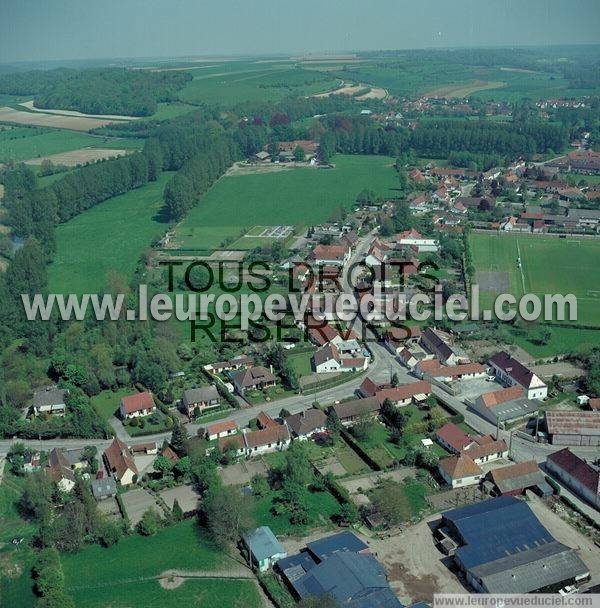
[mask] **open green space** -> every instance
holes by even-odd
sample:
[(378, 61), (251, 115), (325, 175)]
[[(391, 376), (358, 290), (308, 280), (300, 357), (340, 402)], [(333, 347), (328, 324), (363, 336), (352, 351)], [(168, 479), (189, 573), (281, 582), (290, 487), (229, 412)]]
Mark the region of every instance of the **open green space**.
[(193, 71), (194, 79), (186, 85), (179, 95), (182, 101), (193, 103), (218, 103), (225, 106), (230, 106), (245, 102), (258, 102), (277, 101), (289, 95), (308, 95), (332, 89), (339, 83), (339, 79), (326, 73), (316, 71), (294, 68), (287, 64), (264, 64), (252, 62), (232, 62)]
[(11, 160), (22, 161), (58, 153), (71, 151), (86, 147), (103, 148), (142, 148), (142, 140), (102, 137), (90, 135), (86, 133), (71, 131), (39, 128), (17, 127), (14, 128), (0, 131), (0, 161), (6, 161)]
[(56, 231), (57, 253), (49, 269), (49, 284), (51, 293), (92, 293), (104, 289), (108, 271), (115, 271), (128, 277), (132, 274), (143, 250), (167, 230), (160, 214), (163, 205), (162, 194), (165, 185), (173, 174), (165, 173), (157, 181), (101, 203), (59, 226)]
[(140, 581), (93, 589), (78, 590), (71, 593), (77, 608), (145, 608), (177, 608), (184, 606), (191, 608), (215, 608), (215, 606), (242, 606), (246, 608), (259, 608), (262, 604), (256, 585), (252, 580), (212, 579), (187, 579), (182, 585), (174, 589), (163, 589), (157, 581)]
[(18, 477), (14, 475), (8, 470), (9, 465), (5, 463), (5, 470), (0, 488), (0, 543), (8, 542), (17, 537), (19, 538), (23, 537), (28, 538), (33, 535), (35, 527), (20, 516), (17, 504), (20, 498), (24, 481), (24, 477)]
[(13, 550), (9, 549), (0, 551), (0, 606), (14, 608), (33, 608), (36, 604), (37, 598), (33, 590), (33, 581), (31, 577), (31, 570), (33, 563), (33, 552), (29, 547), (22, 545)]
[(295, 353), (291, 350), (291, 354), (288, 354), (288, 359), (298, 377), (311, 375), (313, 373), (312, 364), (312, 357), (315, 351), (311, 350), (310, 352)]
[(278, 493), (270, 491), (263, 496), (255, 499), (255, 506), (254, 513), (257, 521), (262, 525), (269, 526), (275, 535), (288, 535), (293, 534), (302, 535), (312, 528), (331, 524), (331, 517), (339, 512), (340, 506), (334, 497), (327, 491), (309, 491), (305, 495), (306, 511), (309, 521), (305, 524), (290, 524), (289, 516), (284, 513), (276, 513), (275, 509)]
[[(546, 294), (574, 294), (577, 298), (577, 320), (572, 322), (575, 325), (600, 326), (600, 264), (600, 242), (594, 239), (579, 238), (575, 235), (565, 239), (541, 235), (531, 236), (474, 233), (471, 237), (471, 244), (474, 264), (477, 271), (504, 273), (508, 280), (509, 292), (517, 298), (532, 293), (542, 298)], [(489, 308), (500, 291), (491, 284), (486, 291), (482, 291), (481, 308)], [(521, 258), (521, 268), (516, 262)]]
[(176, 242), (180, 247), (188, 249), (202, 249), (219, 247), (225, 238), (238, 236), (244, 231), (258, 224), (267, 226), (276, 225), (306, 226), (326, 221), (340, 205), (350, 210), (360, 190), (371, 189), (379, 196), (396, 197), (397, 176), (392, 167), (393, 159), (381, 156), (337, 155), (333, 159), (334, 169), (303, 168), (275, 171), (268, 173), (225, 176), (218, 181), (181, 223), (177, 230)]
[(119, 585), (131, 580), (154, 577), (169, 569), (198, 570), (210, 571), (222, 566), (225, 558), (223, 552), (215, 548), (203, 535), (194, 518), (166, 527), (151, 537), (132, 535), (124, 538), (117, 544), (109, 548), (93, 545), (88, 546), (76, 554), (66, 554), (61, 557), (65, 578), (65, 587), (71, 592), (78, 590), (87, 590), (90, 595), (90, 589)]
[(131, 394), (135, 390), (128, 388), (122, 388), (116, 391), (105, 390), (96, 395), (91, 397), (91, 404), (95, 410), (103, 420), (107, 420), (113, 416), (118, 411), (121, 398)]
[(188, 113), (198, 109), (196, 106), (180, 102), (170, 102), (168, 103), (159, 103), (157, 111), (151, 116), (142, 120), (168, 120)]
[(516, 344), (536, 358), (549, 357), (559, 354), (573, 352), (586, 352), (597, 346), (600, 342), (600, 329), (596, 330), (592, 329), (584, 329), (573, 327), (551, 326), (551, 338), (547, 344), (541, 344), (536, 338), (538, 331), (525, 329), (511, 328), (511, 334), (514, 336)]

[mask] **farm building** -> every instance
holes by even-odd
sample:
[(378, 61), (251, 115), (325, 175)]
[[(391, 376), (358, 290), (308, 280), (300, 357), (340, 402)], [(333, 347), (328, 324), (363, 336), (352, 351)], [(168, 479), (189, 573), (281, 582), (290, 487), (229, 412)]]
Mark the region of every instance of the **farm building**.
[(389, 585), (384, 568), (370, 552), (367, 545), (349, 531), (308, 543), (306, 550), (281, 560), (275, 565), (296, 599), (330, 596), (340, 605), (358, 607), (376, 606), (383, 608), (402, 608)]
[(343, 266), (346, 264), (351, 254), (351, 249), (346, 245), (317, 245), (314, 250), (310, 254), (308, 258), (318, 265)]
[(539, 401), (527, 399), (524, 395), (526, 391), (521, 385), (515, 385), (506, 388), (482, 394), (473, 402), (468, 405), (483, 418), (494, 424), (510, 422), (530, 417), (536, 413), (541, 405)]
[(519, 495), (530, 489), (544, 496), (549, 496), (553, 493), (552, 489), (546, 481), (543, 474), (536, 461), (532, 460), (514, 464), (489, 471), (485, 484), (490, 489), (492, 494), (497, 496), (502, 495)]
[(600, 469), (580, 458), (572, 452), (567, 447), (551, 454), (547, 457), (546, 464), (548, 471), (559, 479), (576, 494), (581, 498), (600, 511)]
[(245, 547), (250, 556), (250, 560), (253, 566), (257, 567), (260, 572), (264, 572), (270, 569), (277, 561), (287, 557), (287, 553), (269, 527), (265, 526), (261, 526), (250, 533), (244, 534), (242, 538)]
[(394, 236), (393, 239), (397, 246), (413, 246), (417, 249), (418, 253), (429, 252), (437, 252), (439, 248), (439, 245), (437, 240), (421, 235), (418, 231), (413, 228), (412, 229), (405, 231)]
[(436, 535), (443, 538), (445, 543), (469, 585), (476, 591), (482, 593), (509, 593), (556, 592), (567, 585), (577, 584), (589, 578), (589, 570), (574, 550), (556, 541), (538, 520), (525, 502), (510, 496), (502, 496), (449, 511), (443, 514)]
[(213, 384), (208, 386), (185, 390), (182, 397), (182, 404), (185, 412), (190, 419), (195, 415), (196, 411), (202, 412), (205, 410), (217, 407), (220, 403), (220, 396), (217, 389)]
[(452, 339), (450, 335), (434, 328), (428, 327), (421, 333), (420, 343), (426, 350), (432, 354), (444, 365), (456, 365), (460, 363), (468, 363), (470, 358), (460, 349), (452, 344)]
[(555, 445), (592, 446), (600, 446), (600, 412), (592, 411), (548, 410), (545, 414), (546, 426), (550, 442)]
[(431, 379), (440, 382), (444, 382), (448, 383), (465, 379), (485, 378), (487, 375), (487, 368), (479, 363), (461, 363), (454, 365), (441, 365), (439, 361), (436, 358), (418, 362), (415, 367), (416, 372), (422, 377)]
[(490, 358), (489, 362), (494, 371), (496, 378), (505, 384), (509, 386), (519, 385), (525, 389), (525, 396), (529, 399), (544, 399), (547, 397), (548, 389), (547, 385), (535, 374), (525, 366), (506, 352), (503, 351)]
[(121, 400), (119, 409), (121, 418), (125, 419), (149, 415), (157, 409), (151, 393), (147, 392), (141, 392), (135, 394), (123, 397)]

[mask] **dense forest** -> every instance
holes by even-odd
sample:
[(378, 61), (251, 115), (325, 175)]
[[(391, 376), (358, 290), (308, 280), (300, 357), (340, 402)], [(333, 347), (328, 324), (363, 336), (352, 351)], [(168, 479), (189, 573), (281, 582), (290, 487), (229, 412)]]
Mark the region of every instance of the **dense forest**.
[(156, 112), (158, 103), (177, 100), (177, 92), (193, 77), (188, 72), (159, 72), (113, 68), (78, 70), (60, 68), (48, 71), (41, 70), (11, 73), (0, 77), (0, 93), (15, 95), (33, 95), (35, 107), (43, 108), (73, 110), (91, 114), (112, 114), (138, 116), (150, 116)]

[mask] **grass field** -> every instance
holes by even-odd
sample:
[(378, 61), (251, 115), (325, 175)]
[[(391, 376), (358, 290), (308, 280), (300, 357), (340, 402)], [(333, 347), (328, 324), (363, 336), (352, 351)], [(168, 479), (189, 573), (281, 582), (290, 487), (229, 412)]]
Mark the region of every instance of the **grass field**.
[(397, 181), (391, 158), (379, 156), (358, 156), (336, 155), (333, 160), (335, 169), (300, 168), (252, 175), (228, 175), (218, 181), (181, 223), (177, 230), (176, 243), (183, 248), (218, 248), (226, 237), (237, 237), (243, 231), (257, 225), (288, 225), (303, 226), (327, 220), (340, 205), (350, 209), (358, 193), (364, 189), (371, 189), (381, 196), (394, 197)]
[(86, 147), (107, 148), (140, 148), (143, 144), (142, 140), (99, 137), (80, 132), (20, 127), (0, 131), (0, 161), (6, 161), (10, 160), (21, 161), (63, 152), (67, 152)]
[(183, 605), (199, 608), (212, 608), (218, 595), (220, 605), (237, 606), (260, 607), (260, 599), (254, 583), (250, 581), (216, 579), (200, 580), (188, 580), (177, 589), (165, 590), (152, 578), (169, 569), (210, 572), (216, 568), (227, 566), (227, 557), (204, 539), (194, 519), (190, 519), (162, 530), (153, 537), (129, 536), (107, 550), (98, 546), (90, 546), (75, 555), (62, 555), (66, 589), (73, 597), (78, 608), (137, 608), (173, 608)]
[(56, 231), (57, 253), (49, 269), (49, 279), (50, 291), (54, 293), (92, 293), (102, 289), (106, 284), (107, 273), (113, 269), (129, 278), (143, 250), (151, 245), (152, 241), (167, 229), (160, 216), (163, 189), (172, 174), (166, 173), (157, 181), (104, 202), (86, 211), (65, 223), (58, 226)]
[(78, 591), (71, 594), (78, 608), (178, 608), (182, 606), (189, 608), (215, 608), (219, 606), (237, 608), (259, 608), (262, 604), (255, 582), (248, 580), (207, 579), (209, 580), (190, 579), (178, 588), (166, 590), (160, 587), (158, 581), (144, 581), (95, 589), (91, 594), (89, 590)]
[(74, 555), (64, 554), (61, 559), (65, 576), (65, 586), (71, 591), (90, 589), (122, 584), (132, 580), (154, 577), (169, 569), (200, 570), (213, 570), (224, 564), (224, 553), (214, 548), (203, 536), (194, 518), (168, 527), (151, 537), (132, 535), (124, 538), (117, 544), (109, 548), (91, 545)]
[[(592, 325), (600, 327), (600, 266), (597, 262), (600, 258), (600, 242), (593, 239), (578, 239), (574, 237), (563, 239), (547, 236), (526, 236), (495, 234), (473, 234), (471, 240), (474, 263), (477, 270), (507, 273), (509, 292), (518, 298), (526, 293), (532, 293), (542, 297), (546, 294), (574, 294), (578, 301), (578, 319), (574, 324)], [(488, 306), (499, 291), (492, 288), (482, 295), (483, 305)], [(517, 260), (520, 256), (522, 268), (518, 268)]]
[(185, 102), (196, 103), (200, 102), (213, 103), (229, 106), (244, 102), (256, 102), (277, 101), (291, 94), (298, 95), (308, 95), (333, 88), (339, 83), (338, 79), (326, 73), (294, 68), (290, 64), (246, 62), (228, 62), (222, 64), (192, 71), (194, 78), (180, 93), (180, 99)]

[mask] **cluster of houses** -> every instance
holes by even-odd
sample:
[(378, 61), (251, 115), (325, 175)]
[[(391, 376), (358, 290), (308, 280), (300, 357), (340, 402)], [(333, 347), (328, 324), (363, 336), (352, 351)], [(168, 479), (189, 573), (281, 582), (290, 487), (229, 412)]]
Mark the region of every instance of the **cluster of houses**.
[[(281, 141), (276, 144), (276, 152), (272, 147), (268, 145), (254, 155), (250, 160), (254, 162), (262, 163), (279, 162), (308, 161), (315, 165), (319, 144), (316, 140), (293, 140), (291, 141)], [(301, 158), (298, 150), (302, 151), (303, 157)]]

